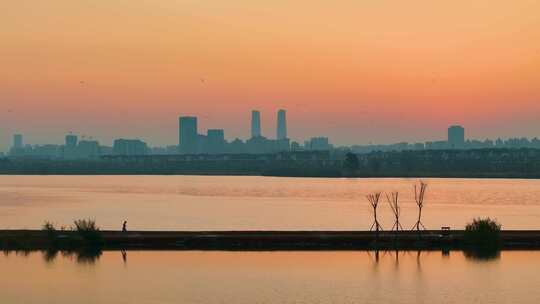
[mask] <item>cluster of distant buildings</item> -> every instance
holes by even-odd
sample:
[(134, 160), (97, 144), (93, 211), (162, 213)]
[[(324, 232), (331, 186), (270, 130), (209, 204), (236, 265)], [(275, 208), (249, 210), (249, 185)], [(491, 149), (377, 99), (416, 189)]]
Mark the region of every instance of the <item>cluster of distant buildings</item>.
[(198, 118), (194, 116), (180, 116), (178, 122), (178, 144), (165, 147), (150, 147), (140, 139), (115, 139), (112, 146), (101, 145), (97, 140), (85, 138), (79, 139), (78, 135), (70, 134), (66, 135), (64, 144), (24, 145), (22, 134), (14, 134), (13, 139), (13, 145), (9, 152), (8, 157), (56, 159), (93, 159), (111, 155), (132, 156), (155, 155), (204, 155), (247, 154), (270, 154), (283, 152), (322, 151), (335, 152), (339, 155), (349, 151), (360, 154), (378, 151), (384, 152), (399, 151), (440, 150), (458, 149), (462, 150), (490, 148), (540, 148), (540, 141), (537, 137), (531, 140), (524, 138), (498, 139), (494, 141), (487, 139), (483, 141), (475, 140), (466, 140), (464, 127), (456, 125), (448, 127), (447, 140), (412, 143), (405, 142), (386, 145), (355, 145), (347, 147), (334, 147), (327, 137), (313, 137), (302, 144), (288, 139), (286, 111), (280, 108), (277, 113), (276, 135), (273, 139), (263, 136), (261, 125), (261, 111), (253, 110), (251, 114), (251, 137), (245, 141), (238, 138), (231, 141), (225, 140), (225, 131), (221, 129), (208, 129), (205, 134), (199, 134)]
[(351, 150), (352, 152), (362, 154), (378, 151), (382, 152), (401, 151), (438, 150), (447, 150), (456, 149), (460, 150), (481, 149), (504, 148), (535, 148), (540, 149), (540, 139), (536, 138), (530, 139), (524, 137), (520, 138), (511, 138), (504, 140), (500, 138), (496, 139), (497, 140), (486, 139), (482, 141), (478, 140), (465, 139), (465, 130), (462, 126), (456, 125), (448, 127), (447, 140), (421, 142), (417, 143), (412, 143), (404, 142), (386, 145), (355, 145), (345, 148)]
[(280, 109), (277, 113), (276, 138), (272, 139), (263, 136), (261, 125), (261, 111), (253, 110), (251, 114), (251, 137), (245, 141), (238, 138), (231, 141), (225, 140), (225, 131), (221, 129), (208, 129), (205, 134), (200, 134), (197, 116), (180, 116), (178, 123), (178, 145), (163, 147), (150, 147), (144, 142), (138, 139), (115, 139), (112, 146), (101, 145), (97, 140), (85, 139), (79, 140), (78, 136), (73, 134), (66, 135), (64, 144), (24, 145), (22, 134), (15, 134), (13, 138), (13, 144), (8, 156), (16, 157), (62, 159), (77, 159), (96, 158), (107, 155), (152, 155), (205, 154), (268, 154), (291, 151), (329, 151), (333, 148), (327, 137), (313, 137), (302, 145), (296, 142), (291, 142), (287, 134), (287, 125), (286, 110)]
[(13, 145), (9, 152), (9, 156), (14, 157), (39, 158), (60, 159), (78, 159), (97, 158), (103, 155), (115, 154), (120, 155), (128, 154), (131, 155), (141, 155), (148, 154), (149, 149), (146, 143), (140, 140), (120, 139), (115, 140), (112, 147), (100, 145), (97, 140), (89, 139), (82, 139), (81, 141), (77, 135), (70, 134), (65, 136), (65, 141), (63, 145), (52, 144), (38, 145), (23, 144), (23, 137), (20, 133), (13, 136)]
[(330, 145), (327, 137), (314, 137), (307, 141), (302, 145), (296, 142), (291, 142), (287, 134), (287, 126), (286, 111), (282, 109), (277, 112), (276, 136), (273, 140), (262, 135), (261, 120), (261, 113), (254, 109), (251, 114), (251, 137), (244, 141), (238, 138), (230, 142), (225, 140), (225, 133), (223, 129), (208, 129), (206, 135), (198, 133), (198, 117), (190, 116), (179, 117), (179, 136), (178, 153), (184, 154), (265, 154), (281, 152), (293, 150), (331, 150), (332, 146)]
[(178, 152), (181, 154), (221, 154), (228, 153), (232, 154), (243, 153), (273, 153), (290, 150), (290, 143), (287, 135), (286, 110), (279, 110), (277, 114), (277, 127), (275, 139), (269, 139), (263, 136), (261, 130), (261, 117), (260, 112), (253, 110), (251, 118), (251, 138), (245, 141), (238, 139), (229, 142), (225, 140), (224, 129), (208, 129), (206, 135), (198, 134), (198, 122), (197, 117), (187, 116), (179, 118), (179, 139)]

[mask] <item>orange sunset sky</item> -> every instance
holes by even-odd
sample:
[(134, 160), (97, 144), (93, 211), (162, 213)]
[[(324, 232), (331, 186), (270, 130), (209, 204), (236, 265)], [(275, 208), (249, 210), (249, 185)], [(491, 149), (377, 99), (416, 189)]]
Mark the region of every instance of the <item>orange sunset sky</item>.
[(113, 138), (140, 138), (152, 145), (177, 144), (177, 119), (179, 115), (198, 115), (200, 133), (209, 128), (224, 128), (227, 139), (249, 136), (249, 116), (252, 109), (261, 109), (264, 135), (275, 138), (275, 113), (280, 107), (288, 110), (289, 135), (294, 141), (320, 135), (329, 136), (334, 144), (408, 142), (444, 139), (447, 126), (455, 123), (464, 124), (468, 138), (540, 136), (540, 1), (473, 1), (406, 1), (366, 0), (347, 1), (169, 0), (5, 0), (0, 3), (0, 151), (8, 149), (14, 132), (24, 133), (26, 143), (60, 143), (68, 131), (95, 137), (103, 144), (110, 145)]

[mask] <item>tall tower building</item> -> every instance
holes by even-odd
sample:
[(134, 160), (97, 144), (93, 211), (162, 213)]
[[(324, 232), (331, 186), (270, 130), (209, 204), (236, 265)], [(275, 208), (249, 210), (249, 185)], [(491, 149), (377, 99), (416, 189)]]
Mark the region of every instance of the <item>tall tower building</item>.
[(186, 116), (179, 118), (179, 148), (181, 153), (186, 154), (196, 154), (198, 149), (198, 140), (197, 121), (197, 117)]
[(282, 109), (280, 109), (277, 114), (277, 138), (278, 140), (282, 140), (287, 138), (287, 132), (286, 115), (286, 111)]
[(67, 147), (74, 148), (76, 147), (78, 142), (78, 138), (76, 135), (70, 134), (65, 136), (65, 146)]
[(450, 148), (460, 148), (464, 147), (465, 139), (465, 132), (463, 127), (458, 125), (453, 125), (455, 126), (450, 126), (448, 129), (448, 144)]
[(63, 157), (67, 159), (74, 159), (78, 157), (78, 147), (77, 149), (78, 141), (78, 136), (71, 134), (69, 134), (65, 136), (65, 145), (63, 151)]
[(260, 112), (256, 110), (253, 110), (252, 112), (251, 123), (251, 136), (252, 138), (261, 137), (261, 123)]
[(211, 154), (224, 153), (225, 147), (224, 129), (208, 129), (207, 132), (207, 152)]
[(14, 134), (13, 137), (13, 148), (18, 149), (19, 149), (23, 148), (23, 136), (20, 134)]

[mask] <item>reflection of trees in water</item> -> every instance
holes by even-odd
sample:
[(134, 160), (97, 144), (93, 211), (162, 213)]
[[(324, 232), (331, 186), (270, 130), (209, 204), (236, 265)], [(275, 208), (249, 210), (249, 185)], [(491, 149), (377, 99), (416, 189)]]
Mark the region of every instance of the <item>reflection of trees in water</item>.
[(103, 252), (99, 249), (92, 249), (94, 248), (86, 250), (78, 251), (75, 252), (76, 258), (77, 263), (82, 264), (93, 264), (101, 257), (102, 253)]
[(26, 250), (22, 249), (24, 250), (16, 250), (15, 252), (16, 256), (28, 257), (31, 252), (30, 250)]
[(369, 250), (365, 252), (371, 261), (371, 269), (374, 276), (378, 276), (379, 271), (380, 251), (378, 250), (372, 250), (374, 251)]
[[(74, 260), (80, 264), (93, 264), (98, 261), (102, 254), (102, 250), (94, 248), (86, 248), (88, 249), (74, 250), (59, 250), (55, 249), (41, 250), (42, 257), (45, 262), (50, 263), (54, 262), (60, 253), (63, 258)], [(26, 250), (3, 250), (4, 257), (7, 257), (13, 253), (17, 256), (27, 258), (32, 252), (36, 252), (38, 251)], [(122, 254), (124, 262), (127, 262), (127, 255), (124, 250)]]
[(422, 257), (427, 256), (432, 252), (429, 250), (382, 250), (374, 249), (376, 250), (367, 251), (367, 254), (370, 258), (373, 263), (375, 270), (382, 260), (384, 260), (386, 256), (389, 256), (385, 259), (390, 259), (393, 264), (395, 269), (398, 270), (400, 265), (400, 260), (404, 257), (411, 260), (415, 259), (414, 260), (416, 264), (416, 268), (418, 272), (422, 272)]
[[(374, 250), (367, 252), (374, 264), (375, 265), (379, 264), (381, 259), (380, 256), (382, 251), (382, 255), (383, 257), (387, 255), (391, 256), (396, 269), (399, 268), (400, 259), (400, 255), (412, 255), (414, 252), (417, 270), (421, 272), (422, 270), (422, 257), (431, 253), (431, 251), (427, 250), (420, 250), (414, 251), (406, 250)], [(499, 259), (501, 252), (499, 248), (470, 248), (462, 250), (466, 259), (477, 261), (490, 261)], [(443, 258), (450, 258), (450, 251), (446, 248), (442, 248), (441, 253)]]
[(465, 258), (470, 260), (483, 262), (481, 261), (491, 261), (498, 260), (500, 257), (500, 249), (496, 247), (491, 247), (493, 248), (486, 247), (488, 248), (468, 248), (462, 251), (465, 257)]
[(416, 259), (417, 268), (418, 272), (421, 272), (422, 271), (421, 258), (422, 251), (418, 249)]
[(47, 263), (51, 263), (57, 258), (59, 251), (63, 258), (74, 259), (77, 263), (82, 264), (94, 264), (101, 257), (102, 253), (101, 249), (89, 248), (90, 249), (74, 250), (62, 250), (62, 251), (51, 249), (42, 251), (43, 258)]
[(388, 255), (392, 256), (392, 258), (394, 262), (395, 267), (398, 268), (399, 264), (399, 256), (403, 251), (404, 253), (407, 251), (393, 250), (394, 251), (388, 250), (380, 250), (376, 249), (371, 251), (367, 251), (368, 256), (370, 257), (373, 262), (374, 266), (378, 265), (381, 259), (381, 251), (382, 253), (382, 257)]
[(19, 257), (27, 257), (30, 255), (31, 251), (32, 250), (21, 249), (23, 250), (14, 250), (4, 249), (3, 252), (4, 256), (7, 257), (12, 253)]
[(46, 251), (42, 251), (42, 255), (45, 262), (48, 263), (52, 263), (56, 258), (58, 254), (58, 251), (56, 250), (44, 250)]
[(379, 263), (380, 259), (380, 250), (376, 249), (377, 250), (367, 251), (367, 253), (370, 258), (374, 263), (374, 265), (377, 265)]
[(449, 258), (450, 256), (450, 248), (446, 247), (443, 247), (441, 251), (442, 257), (445, 258)]

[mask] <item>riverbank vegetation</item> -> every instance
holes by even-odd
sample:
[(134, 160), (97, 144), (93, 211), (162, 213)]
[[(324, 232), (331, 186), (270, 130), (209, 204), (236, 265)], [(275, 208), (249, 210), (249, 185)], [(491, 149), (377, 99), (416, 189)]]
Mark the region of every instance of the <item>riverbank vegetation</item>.
[[(427, 188), (427, 183), (420, 181), (418, 185), (416, 183), (413, 187), (414, 193), (414, 197), (418, 210), (417, 220), (411, 230), (416, 230), (419, 234), (426, 229), (421, 220), (422, 218), (422, 211), (424, 207), (424, 201)], [(404, 230), (400, 221), (401, 212), (401, 208), (399, 200), (399, 192), (393, 192), (391, 193), (386, 193), (386, 198), (394, 219), (393, 225), (390, 231), (402, 231)], [(378, 232), (383, 230), (383, 229), (378, 220), (377, 213), (381, 192), (374, 192), (366, 196), (367, 200), (369, 201), (374, 219), (369, 231), (374, 231)]]
[(296, 151), (271, 154), (246, 154), (200, 155), (193, 157), (189, 155), (152, 155), (130, 156), (110, 156), (97, 159), (79, 160), (36, 159), (32, 158), (10, 158), (0, 159), (0, 174), (81, 175), (246, 175), (305, 177), (452, 177), (475, 178), (540, 178), (540, 149), (516, 149), (431, 150), (354, 153), (338, 150), (332, 152), (326, 151)]
[(465, 255), (479, 259), (484, 259), (488, 260), (498, 256), (500, 254), (501, 242), (501, 231), (502, 225), (495, 220), (491, 219), (489, 218), (479, 218), (473, 219), (473, 221), (467, 224), (465, 230), (463, 238)]
[[(51, 221), (45, 221), (42, 227), (42, 229), (46, 234), (51, 248), (64, 247), (70, 248), (74, 247), (95, 248), (100, 248), (103, 244), (103, 238), (100, 229), (97, 225), (95, 220), (91, 219), (79, 219), (74, 221), (73, 225), (68, 231), (63, 226), (59, 232)], [(74, 234), (58, 233), (61, 232), (67, 232), (65, 231), (77, 232)]]
[(464, 239), (465, 243), (469, 246), (473, 246), (479, 248), (483, 248), (487, 249), (492, 248), (498, 248), (500, 245), (500, 234), (502, 225), (495, 220), (492, 219), (488, 218), (479, 218), (473, 219), (473, 221), (467, 224), (465, 228)]

